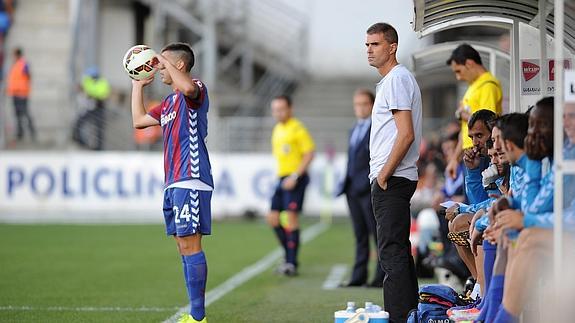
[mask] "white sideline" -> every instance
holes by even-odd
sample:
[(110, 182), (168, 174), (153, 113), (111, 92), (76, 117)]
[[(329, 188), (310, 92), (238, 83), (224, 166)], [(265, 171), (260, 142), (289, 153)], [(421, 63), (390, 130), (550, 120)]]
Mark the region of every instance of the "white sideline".
[(323, 284), (322, 288), (325, 290), (330, 290), (337, 289), (347, 271), (348, 266), (344, 264), (337, 264), (332, 267), (332, 268), (329, 274)]
[[(257, 262), (247, 267), (218, 286), (206, 293), (205, 307), (206, 307), (218, 300), (236, 288), (264, 271), (270, 267), (283, 256), (283, 251), (281, 248), (277, 248)], [(328, 229), (329, 225), (323, 222), (318, 222), (302, 232), (302, 244), (309, 242)], [(187, 313), (190, 309), (189, 303), (188, 305), (179, 309), (176, 313), (163, 322), (166, 323), (173, 323), (177, 321), (183, 313)]]
[(12, 306), (0, 306), (0, 311), (60, 311), (83, 312), (168, 312), (179, 308), (177, 307), (72, 307), (54, 306), (46, 307), (24, 306)]

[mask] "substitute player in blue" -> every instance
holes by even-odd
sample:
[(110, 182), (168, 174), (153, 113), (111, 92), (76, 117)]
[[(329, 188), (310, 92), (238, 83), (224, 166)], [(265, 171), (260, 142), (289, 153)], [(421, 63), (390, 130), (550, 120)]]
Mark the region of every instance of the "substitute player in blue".
[(194, 55), (190, 45), (183, 43), (172, 43), (163, 48), (157, 58), (159, 62), (158, 67), (162, 82), (172, 87), (173, 92), (162, 101), (160, 105), (147, 112), (144, 107), (143, 98), (143, 88), (152, 82), (154, 77), (140, 81), (132, 80), (132, 114), (134, 127), (139, 129), (160, 124), (163, 131), (165, 183), (163, 211), (166, 225), (166, 233), (175, 237), (182, 259), (186, 284), (191, 307), (190, 312), (183, 315), (179, 322), (207, 322), (205, 315), (205, 291), (207, 276), (207, 265), (205, 256), (201, 246), (201, 237), (211, 233), (211, 217), (210, 204), (213, 186), (209, 156), (205, 142), (207, 135), (207, 116), (209, 105), (207, 87), (199, 80), (191, 78), (190, 71), (194, 64)]

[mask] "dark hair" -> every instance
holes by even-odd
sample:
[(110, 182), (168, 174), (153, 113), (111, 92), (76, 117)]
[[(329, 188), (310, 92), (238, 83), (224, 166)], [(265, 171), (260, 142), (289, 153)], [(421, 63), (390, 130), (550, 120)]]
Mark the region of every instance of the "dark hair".
[(356, 91), (354, 95), (359, 95), (359, 94), (368, 96), (372, 104), (373, 104), (375, 100), (375, 96), (371, 90), (367, 89), (364, 89), (363, 88), (356, 90)]
[(554, 97), (544, 97), (536, 103), (536, 107), (542, 109), (546, 110), (548, 109), (553, 111), (554, 107)]
[(485, 144), (486, 148), (489, 149), (493, 149), (494, 145), (494, 143), (492, 139), (491, 138), (487, 140)]
[(195, 59), (193, 51), (190, 45), (186, 43), (180, 42), (174, 42), (176, 43), (171, 43), (165, 46), (161, 51), (162, 52), (169, 51), (174, 53), (179, 56), (179, 58), (183, 60), (185, 64), (186, 68), (185, 67), (186, 72), (190, 72), (195, 63)]
[(17, 57), (21, 57), (23, 55), (23, 51), (22, 48), (18, 47), (17, 46), (14, 50), (14, 55)]
[(478, 52), (471, 46), (467, 44), (462, 44), (455, 49), (451, 54), (450, 58), (446, 62), (447, 65), (451, 65), (452, 61), (459, 65), (464, 65), (467, 59), (470, 59), (476, 62), (477, 64), (482, 65), (482, 61), (480, 56)]
[(398, 34), (395, 28), (389, 24), (387, 23), (380, 22), (372, 25), (367, 29), (366, 34), (370, 35), (378, 33), (382, 33), (383, 34), (386, 41), (391, 44), (396, 43), (397, 45), (398, 41)]
[(286, 95), (278, 95), (273, 98), (273, 100), (284, 100), (290, 108), (292, 105), (292, 100), (290, 96)]
[(518, 147), (521, 149), (524, 149), (524, 140), (527, 134), (528, 124), (529, 119), (527, 115), (523, 113), (510, 113), (503, 116), (497, 119), (496, 125), (501, 131), (502, 139), (511, 141)]
[(482, 121), (487, 128), (491, 131), (493, 126), (490, 122), (495, 119), (497, 116), (493, 111), (485, 109), (481, 109), (472, 114), (468, 121), (468, 128), (471, 129), (477, 121)]

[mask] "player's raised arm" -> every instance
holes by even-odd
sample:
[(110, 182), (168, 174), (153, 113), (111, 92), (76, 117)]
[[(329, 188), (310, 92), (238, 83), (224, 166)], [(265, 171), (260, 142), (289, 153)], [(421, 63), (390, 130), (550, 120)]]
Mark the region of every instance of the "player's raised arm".
[(146, 85), (151, 83), (154, 78), (153, 77), (140, 81), (136, 80), (132, 80), (132, 94), (131, 107), (133, 123), (133, 127), (140, 129), (159, 124), (158, 120), (155, 119), (149, 115), (147, 113), (144, 106), (143, 99), (143, 89)]
[[(167, 71), (170, 77), (172, 88), (176, 89), (189, 98), (196, 99), (200, 93), (200, 89), (194, 81), (189, 73), (189, 70), (184, 60), (179, 58), (177, 53), (168, 53), (164, 52), (155, 56), (158, 58), (159, 62), (158, 68), (162, 71)], [(172, 55), (171, 59), (169, 59), (164, 55)]]

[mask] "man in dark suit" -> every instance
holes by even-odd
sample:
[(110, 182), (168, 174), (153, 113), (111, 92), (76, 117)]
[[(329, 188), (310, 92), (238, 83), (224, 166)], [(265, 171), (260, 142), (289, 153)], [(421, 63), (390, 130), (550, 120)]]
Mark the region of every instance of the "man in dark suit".
[[(340, 184), (337, 195), (345, 193), (352, 221), (356, 244), (355, 261), (351, 278), (347, 283), (341, 285), (345, 287), (366, 285), (368, 276), (368, 265), (370, 250), (370, 235), (377, 244), (376, 233), (376, 224), (371, 202), (371, 188), (368, 176), (370, 159), (369, 142), (371, 123), (371, 113), (374, 101), (374, 94), (368, 90), (361, 89), (356, 91), (353, 101), (355, 115), (358, 119), (350, 133), (347, 168), (345, 178)], [(384, 274), (376, 260), (375, 276), (368, 286), (373, 287), (382, 287)]]

